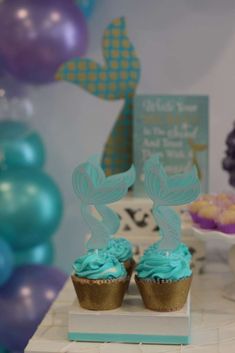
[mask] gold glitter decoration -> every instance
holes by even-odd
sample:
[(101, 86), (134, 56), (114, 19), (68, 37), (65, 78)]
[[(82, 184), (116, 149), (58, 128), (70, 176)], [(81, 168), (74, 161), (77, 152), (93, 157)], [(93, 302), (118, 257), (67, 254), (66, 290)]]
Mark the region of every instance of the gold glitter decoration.
[(134, 259), (130, 259), (123, 262), (123, 263), (129, 277), (131, 277), (131, 276), (136, 265), (136, 261), (135, 263)]
[(95, 280), (77, 277), (76, 275), (72, 275), (71, 277), (79, 302), (81, 307), (90, 310), (110, 310), (115, 309), (121, 306), (124, 296), (125, 291), (129, 281), (129, 277), (125, 277), (117, 279), (109, 280)]
[(167, 312), (180, 310), (186, 302), (192, 279), (192, 276), (176, 281), (159, 281), (148, 279), (141, 279), (135, 276), (135, 280), (141, 295), (145, 307), (151, 310), (162, 312)]

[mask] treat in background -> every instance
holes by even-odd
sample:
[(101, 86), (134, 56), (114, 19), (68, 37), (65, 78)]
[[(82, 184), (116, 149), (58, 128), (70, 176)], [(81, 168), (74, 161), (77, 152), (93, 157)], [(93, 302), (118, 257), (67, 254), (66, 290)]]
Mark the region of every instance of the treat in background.
[(208, 206), (209, 205), (209, 201), (206, 199), (199, 199), (188, 206), (188, 209), (193, 221), (197, 223), (199, 222), (198, 215), (199, 211), (204, 207)]
[(218, 218), (217, 226), (218, 230), (224, 233), (231, 234), (235, 234), (235, 209), (233, 206), (233, 209), (228, 209), (221, 213), (219, 217)]
[(218, 206), (212, 204), (208, 204), (208, 205), (201, 208), (198, 213), (197, 218), (197, 222), (200, 226), (201, 228), (206, 229), (214, 229), (218, 226), (217, 225), (216, 221), (219, 214), (220, 210)]
[(233, 225), (235, 223), (234, 216), (233, 212), (235, 211), (235, 195), (231, 193), (221, 193), (217, 194), (209, 194), (201, 195), (199, 200), (195, 201), (188, 206), (188, 210), (194, 223), (203, 229), (212, 230), (216, 229), (221, 232), (231, 234), (235, 234), (235, 229)]

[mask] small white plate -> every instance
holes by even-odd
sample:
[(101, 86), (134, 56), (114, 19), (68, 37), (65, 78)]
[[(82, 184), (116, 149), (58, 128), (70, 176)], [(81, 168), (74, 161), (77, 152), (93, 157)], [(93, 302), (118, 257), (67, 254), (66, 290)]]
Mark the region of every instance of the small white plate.
[[(228, 261), (232, 272), (235, 277), (235, 234), (228, 234), (215, 230), (205, 230), (195, 226), (192, 226), (192, 235), (203, 241), (211, 240), (215, 241), (216, 240), (221, 240), (225, 241), (231, 245), (228, 257)], [(235, 282), (232, 282), (232, 283), (228, 285), (224, 288), (222, 293), (223, 297), (224, 297), (230, 300), (235, 301)]]
[(198, 227), (194, 226), (192, 226), (192, 231), (194, 236), (203, 241), (212, 240), (224, 240), (231, 244), (235, 244), (235, 234), (228, 234), (221, 232), (217, 230), (208, 230), (202, 229)]

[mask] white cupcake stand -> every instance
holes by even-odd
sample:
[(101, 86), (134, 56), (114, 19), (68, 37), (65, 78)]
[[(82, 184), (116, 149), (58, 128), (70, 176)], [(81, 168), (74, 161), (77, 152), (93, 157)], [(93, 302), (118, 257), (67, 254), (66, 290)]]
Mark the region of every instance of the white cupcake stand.
[[(229, 252), (228, 259), (229, 264), (232, 272), (235, 278), (235, 234), (228, 234), (215, 230), (205, 230), (195, 226), (196, 227), (192, 227), (192, 234), (198, 239), (205, 242), (206, 241), (213, 241), (221, 240), (226, 242), (231, 245)], [(228, 299), (234, 301), (235, 301), (235, 281), (230, 284), (224, 287), (223, 292), (223, 296)]]

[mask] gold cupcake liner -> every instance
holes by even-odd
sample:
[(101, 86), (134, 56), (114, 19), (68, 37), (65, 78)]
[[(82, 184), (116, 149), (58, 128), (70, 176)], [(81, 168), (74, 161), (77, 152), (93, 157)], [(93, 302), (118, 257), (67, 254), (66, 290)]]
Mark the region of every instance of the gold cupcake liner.
[(129, 277), (131, 277), (132, 274), (136, 264), (133, 258), (129, 259), (123, 262), (123, 264), (126, 270)]
[(184, 305), (187, 299), (188, 294), (191, 284), (192, 280), (192, 276), (175, 281), (158, 280), (144, 279), (139, 278), (136, 274), (135, 280), (142, 298), (145, 307), (151, 310), (162, 312), (167, 312), (180, 310)]
[(115, 309), (121, 306), (126, 289), (129, 279), (128, 277), (123, 277), (118, 279), (96, 280), (92, 279), (80, 278), (75, 275), (72, 275), (71, 278), (81, 307), (90, 310), (110, 310)]

